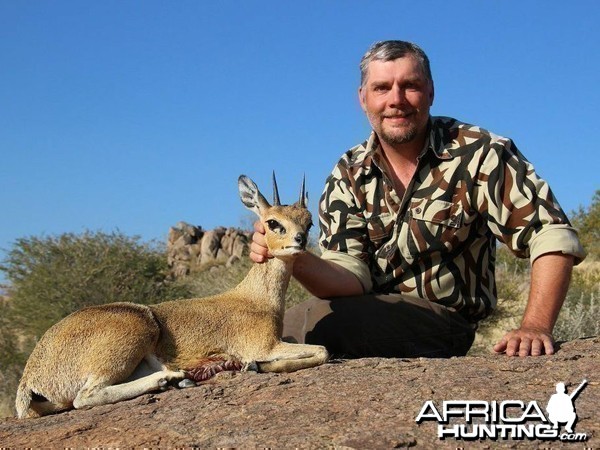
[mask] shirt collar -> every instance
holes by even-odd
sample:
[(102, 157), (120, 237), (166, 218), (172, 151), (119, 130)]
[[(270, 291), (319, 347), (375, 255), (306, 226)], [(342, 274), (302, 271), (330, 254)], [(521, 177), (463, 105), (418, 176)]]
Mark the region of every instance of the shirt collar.
[(443, 128), (439, 126), (439, 121), (435, 120), (430, 115), (428, 126), (429, 130), (428, 137), (428, 148), (438, 159), (445, 160), (449, 160), (455, 158), (448, 150), (444, 137), (445, 132)]

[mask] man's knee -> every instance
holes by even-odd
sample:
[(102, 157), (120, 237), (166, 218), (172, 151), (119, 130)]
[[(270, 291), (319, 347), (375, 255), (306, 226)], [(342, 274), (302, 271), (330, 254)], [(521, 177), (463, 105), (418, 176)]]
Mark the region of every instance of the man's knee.
[(331, 353), (359, 357), (377, 356), (388, 357), (412, 357), (419, 356), (444, 357), (464, 355), (469, 349), (474, 339), (474, 331), (470, 326), (459, 314), (444, 307), (426, 300), (406, 298), (398, 294), (383, 295), (379, 294), (328, 299), (312, 298), (289, 309), (285, 314), (283, 339), (292, 342), (325, 345)]
[(285, 311), (283, 329), (283, 340), (296, 343), (305, 343), (306, 334), (312, 330), (316, 324), (326, 316), (332, 312), (329, 306), (329, 300), (316, 297), (311, 298), (294, 306)]

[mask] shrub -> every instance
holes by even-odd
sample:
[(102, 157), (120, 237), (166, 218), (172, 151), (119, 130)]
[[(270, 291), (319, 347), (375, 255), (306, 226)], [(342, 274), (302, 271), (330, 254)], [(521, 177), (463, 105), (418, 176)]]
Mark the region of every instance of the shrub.
[(120, 233), (86, 232), (80, 235), (64, 234), (54, 237), (32, 237), (17, 239), (0, 268), (6, 273), (9, 284), (8, 290), (10, 298), (8, 312), (12, 326), (26, 336), (38, 338), (53, 324), (72, 312), (83, 307), (118, 301), (126, 301), (149, 304), (184, 294), (179, 286), (168, 283), (166, 277), (168, 272), (164, 252), (155, 246), (140, 243), (138, 238), (128, 237)]

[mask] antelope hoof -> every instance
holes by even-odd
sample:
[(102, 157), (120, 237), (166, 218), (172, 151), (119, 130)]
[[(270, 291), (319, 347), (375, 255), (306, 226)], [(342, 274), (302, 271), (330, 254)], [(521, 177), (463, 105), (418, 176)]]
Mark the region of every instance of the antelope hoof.
[(185, 378), (178, 383), (178, 387), (181, 389), (189, 388), (191, 387), (195, 387), (196, 385), (197, 384), (193, 381), (189, 379)]
[(259, 368), (257, 362), (255, 361), (254, 361), (244, 364), (241, 370), (243, 372), (259, 372)]

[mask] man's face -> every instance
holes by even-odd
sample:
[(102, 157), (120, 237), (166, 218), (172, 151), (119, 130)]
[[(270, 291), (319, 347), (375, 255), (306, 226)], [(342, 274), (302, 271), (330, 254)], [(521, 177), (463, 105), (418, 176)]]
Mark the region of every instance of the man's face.
[(419, 64), (415, 58), (410, 55), (390, 61), (373, 61), (368, 65), (366, 81), (359, 91), (359, 97), (361, 105), (378, 137), (383, 141), (393, 146), (410, 142), (425, 132), (434, 95), (433, 84), (422, 71)]

